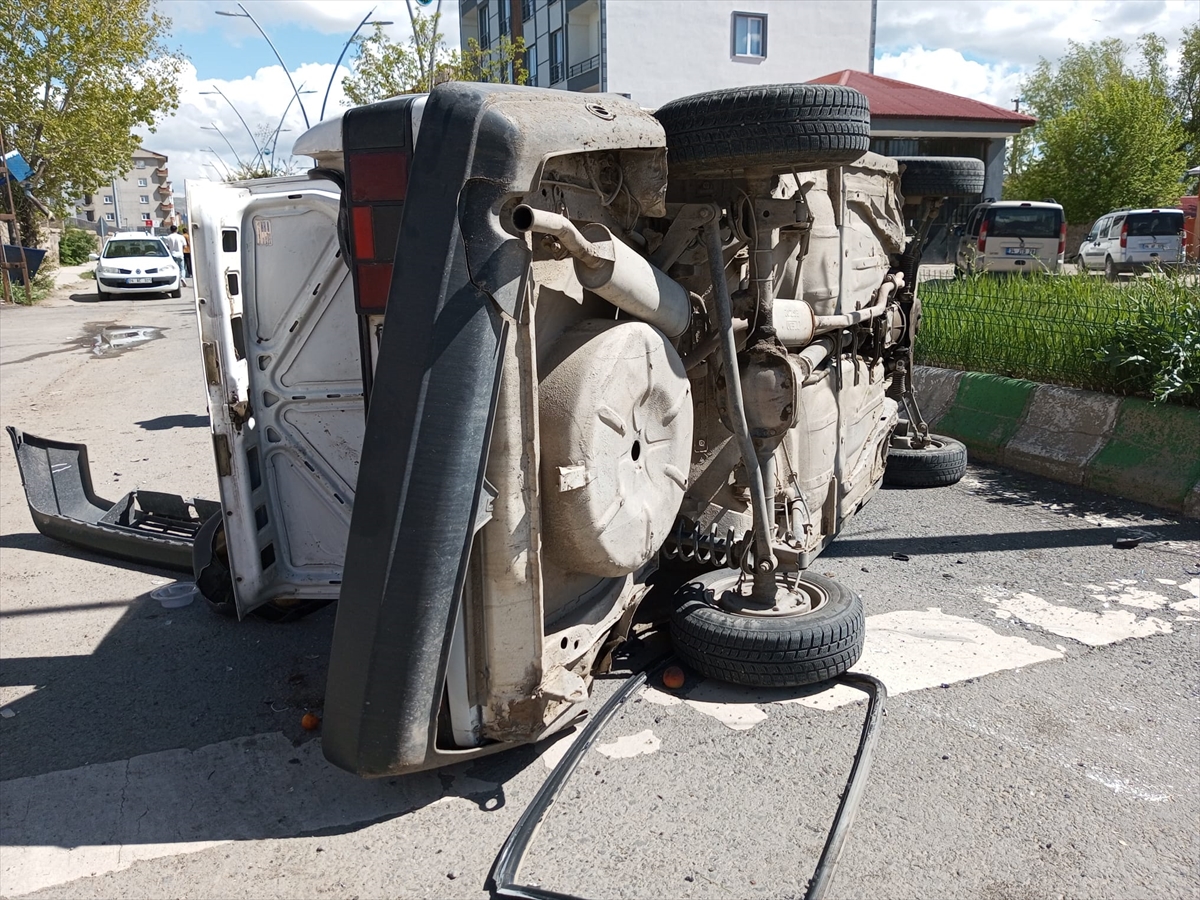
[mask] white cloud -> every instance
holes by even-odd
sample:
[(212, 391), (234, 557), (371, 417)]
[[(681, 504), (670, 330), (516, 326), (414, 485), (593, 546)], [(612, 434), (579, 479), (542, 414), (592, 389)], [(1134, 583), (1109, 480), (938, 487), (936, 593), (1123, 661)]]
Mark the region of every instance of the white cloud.
[(959, 51), (944, 48), (931, 50), (920, 46), (895, 54), (886, 54), (875, 61), (875, 74), (986, 102), (1004, 108), (1012, 108), (1011, 99), (1019, 96), (1019, 88), (1022, 71), (1014, 66), (999, 64), (988, 64), (966, 59)]
[[(218, 156), (229, 166), (235, 165), (235, 157), (222, 135), (244, 161), (251, 161), (257, 152), (250, 136), (238, 116), (239, 111), (252, 133), (264, 126), (276, 129), (287, 108), (277, 146), (276, 160), (286, 159), (295, 140), (305, 129), (304, 119), (293, 99), (292, 89), (282, 68), (277, 65), (260, 69), (251, 77), (228, 81), (219, 79), (197, 80), (195, 67), (186, 62), (180, 78), (180, 105), (175, 115), (161, 124), (156, 133), (145, 135), (143, 143), (147, 148), (167, 155), (175, 190), (181, 192), (187, 179), (217, 179), (221, 166)], [(310, 123), (317, 124), (321, 102), (334, 66), (330, 63), (302, 65), (290, 74), (298, 87), (316, 93), (303, 95)], [(325, 117), (335, 116), (343, 110), (341, 80), (350, 71), (342, 65), (329, 96)], [(215, 94), (207, 94), (216, 86), (230, 102)], [(296, 160), (302, 168), (310, 162), (305, 158)], [(220, 129), (220, 133), (205, 127), (213, 125)]]
[(1129, 42), (1152, 30), (1172, 45), (1177, 43), (1183, 28), (1200, 20), (1200, 0), (1021, 0), (956, 0), (952, 3), (923, 0), (878, 0), (877, 46), (884, 55), (893, 55), (913, 47), (952, 48), (965, 56), (1027, 69), (1043, 57), (1053, 61), (1065, 51), (1069, 40), (1082, 44), (1114, 36)]

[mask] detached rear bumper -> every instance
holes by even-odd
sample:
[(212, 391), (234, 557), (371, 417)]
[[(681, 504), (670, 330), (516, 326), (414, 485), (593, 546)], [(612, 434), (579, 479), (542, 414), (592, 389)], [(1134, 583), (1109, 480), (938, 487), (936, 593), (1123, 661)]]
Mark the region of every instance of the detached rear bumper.
[(192, 573), (192, 552), (195, 535), (205, 520), (221, 511), (220, 503), (198, 499), (186, 501), (181, 496), (143, 490), (130, 492), (116, 502), (97, 497), (93, 491), (87, 445), (41, 438), (8, 426), (7, 430), (12, 440), (30, 512), (39, 533), (96, 553), (138, 563)]

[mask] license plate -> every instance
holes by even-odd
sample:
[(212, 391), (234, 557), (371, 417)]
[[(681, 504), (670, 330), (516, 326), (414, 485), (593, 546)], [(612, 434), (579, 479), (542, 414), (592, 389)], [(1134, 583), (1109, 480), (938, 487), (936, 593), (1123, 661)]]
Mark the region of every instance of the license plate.
[(1017, 247), (1009, 247), (1004, 249), (1007, 256), (1018, 256), (1029, 257), (1035, 255), (1033, 250), (1029, 248)]
[(150, 284), (153, 280), (150, 278), (131, 278), (127, 280), (127, 284), (133, 285), (138, 284)]
[(1160, 243), (1148, 243), (1143, 245), (1143, 249), (1154, 250), (1158, 250), (1165, 249), (1166, 244)]

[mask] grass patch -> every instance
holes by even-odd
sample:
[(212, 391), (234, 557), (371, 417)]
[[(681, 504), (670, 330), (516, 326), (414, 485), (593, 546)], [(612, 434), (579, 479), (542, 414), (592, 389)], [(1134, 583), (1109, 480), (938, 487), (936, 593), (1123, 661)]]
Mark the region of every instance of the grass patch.
[(1134, 395), (1200, 406), (1200, 288), (1186, 277), (1160, 276), (1113, 284), (1093, 277), (1037, 275), (1019, 278), (976, 277), (924, 282), (920, 289), (924, 319), (915, 349), (920, 364), (994, 374), (1117, 394)]

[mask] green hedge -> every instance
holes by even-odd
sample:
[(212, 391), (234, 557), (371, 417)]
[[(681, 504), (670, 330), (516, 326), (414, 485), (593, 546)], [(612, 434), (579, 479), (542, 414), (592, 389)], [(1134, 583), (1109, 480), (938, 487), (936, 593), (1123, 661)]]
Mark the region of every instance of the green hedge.
[(920, 364), (988, 373), (1117, 394), (1130, 395), (1200, 406), (1200, 287), (1194, 275), (1160, 275), (1111, 284), (1095, 277), (1038, 275), (1019, 278), (976, 277), (923, 282), (919, 288), (924, 318), (915, 351)]
[(89, 254), (96, 252), (97, 243), (96, 236), (88, 230), (71, 227), (67, 227), (64, 231), (59, 247), (59, 260), (64, 265), (77, 265), (87, 262)]

